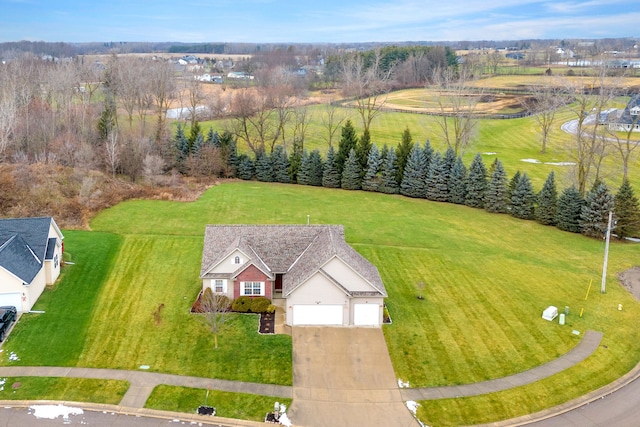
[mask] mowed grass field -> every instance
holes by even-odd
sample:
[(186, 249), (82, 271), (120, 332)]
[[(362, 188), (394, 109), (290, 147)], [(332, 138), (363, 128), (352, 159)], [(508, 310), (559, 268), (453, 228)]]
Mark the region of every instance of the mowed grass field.
[[(5, 355), (12, 350), (22, 359), (11, 363), (3, 355), (2, 364), (84, 366), (135, 369), (144, 364), (157, 371), (239, 380), (291, 384), (291, 340), (285, 336), (259, 336), (255, 316), (232, 316), (220, 338), (220, 349), (214, 350), (203, 318), (188, 313), (189, 308), (200, 287), (198, 276), (204, 228), (207, 223), (305, 223), (309, 214), (312, 223), (344, 223), (347, 241), (379, 268), (389, 294), (387, 303), (394, 323), (383, 328), (397, 376), (414, 387), (465, 384), (514, 374), (549, 361), (572, 349), (581, 338), (571, 331), (597, 330), (604, 333), (602, 345), (593, 356), (574, 368), (539, 383), (494, 395), (420, 403), (419, 417), (431, 425), (455, 425), (496, 420), (531, 412), (576, 397), (612, 381), (630, 370), (640, 359), (639, 303), (617, 283), (616, 274), (638, 264), (638, 245), (613, 243), (610, 253), (607, 294), (600, 294), (599, 289), (604, 243), (534, 223), (465, 207), (373, 193), (251, 182), (234, 182), (211, 187), (197, 202), (129, 201), (102, 212), (91, 222), (92, 232), (67, 232), (65, 246), (75, 265), (65, 267), (63, 280), (53, 289), (46, 292), (36, 307), (46, 313), (25, 315), (5, 345)], [(566, 326), (541, 320), (541, 313), (548, 305), (571, 307)], [(425, 282), (424, 300), (416, 299), (418, 281)], [(589, 298), (584, 300), (591, 279), (594, 283)], [(153, 313), (163, 304), (159, 323)]]

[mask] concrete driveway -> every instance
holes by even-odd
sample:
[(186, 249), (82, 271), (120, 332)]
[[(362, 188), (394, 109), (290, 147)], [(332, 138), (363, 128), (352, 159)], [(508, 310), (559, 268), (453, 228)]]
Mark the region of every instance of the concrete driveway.
[(382, 331), (378, 328), (302, 327), (294, 327), (292, 332), (293, 340), (293, 402), (287, 413), (294, 426), (314, 427), (395, 426), (415, 426), (419, 425), (404, 404), (399, 390)]

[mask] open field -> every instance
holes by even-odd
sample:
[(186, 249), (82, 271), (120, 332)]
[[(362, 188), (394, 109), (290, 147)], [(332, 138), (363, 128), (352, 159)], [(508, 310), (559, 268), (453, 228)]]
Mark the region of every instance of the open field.
[[(637, 264), (637, 245), (614, 243), (611, 247), (607, 294), (597, 293), (604, 243), (540, 225), (465, 207), (381, 194), (240, 181), (212, 187), (197, 202), (129, 201), (102, 212), (91, 223), (94, 232), (69, 232), (66, 246), (77, 264), (65, 268), (65, 278), (35, 309), (47, 309), (44, 315), (23, 318), (6, 344), (7, 350), (29, 355), (39, 346), (72, 341), (73, 354), (66, 354), (67, 365), (136, 369), (142, 363), (158, 371), (253, 381), (291, 383), (290, 337), (262, 337), (255, 334), (258, 320), (249, 316), (236, 316), (220, 338), (221, 349), (214, 351), (202, 320), (188, 313), (188, 306), (199, 290), (198, 275), (203, 230), (206, 223), (304, 223), (308, 213), (313, 223), (344, 223), (347, 241), (378, 266), (390, 296), (388, 306), (394, 323), (383, 328), (397, 376), (413, 386), (459, 385), (504, 376), (544, 363), (570, 350), (579, 340), (571, 331), (597, 330), (604, 332), (603, 345), (593, 356), (571, 370), (535, 384), (496, 395), (450, 401), (422, 402), (419, 416), (430, 424), (447, 425), (495, 420), (535, 410), (581, 395), (621, 376), (640, 360), (640, 333), (636, 326), (640, 305), (616, 282), (616, 274)], [(74, 277), (74, 269), (99, 265), (111, 253), (113, 258), (102, 279), (81, 284), (97, 291), (84, 317), (77, 320), (81, 333), (77, 340), (48, 322), (71, 305), (61, 292), (81, 279)], [(541, 311), (548, 305), (571, 307), (566, 327), (540, 319)], [(20, 364), (52, 364), (49, 352), (22, 358)], [(151, 312), (164, 302), (162, 323), (157, 325)], [(416, 299), (418, 280), (426, 283), (424, 300)], [(96, 249), (106, 245), (104, 252), (82, 259), (83, 252)], [(584, 300), (590, 280), (595, 282), (588, 300)], [(50, 328), (48, 338), (43, 341), (42, 328)], [(66, 360), (57, 356), (56, 365)]]
[[(540, 133), (533, 117), (503, 120), (493, 119), (482, 119), (478, 121), (475, 135), (470, 146), (465, 149), (462, 155), (467, 167), (476, 153), (483, 153), (483, 158), (487, 167), (497, 156), (503, 164), (510, 178), (519, 170), (527, 173), (532, 180), (535, 191), (539, 191), (549, 173), (554, 170), (559, 189), (571, 186), (574, 182), (573, 166), (565, 164), (575, 162), (574, 136), (564, 132), (559, 128), (564, 123), (577, 117), (569, 106), (557, 111), (556, 119), (547, 144), (547, 150), (544, 154), (540, 153), (541, 145)], [(431, 115), (395, 112), (383, 112), (373, 121), (371, 129), (371, 140), (380, 148), (384, 145), (396, 147), (401, 141), (403, 130), (408, 127), (415, 142), (422, 144), (428, 139), (436, 150), (444, 153), (446, 145), (441, 137), (436, 119)], [(327, 130), (321, 123), (327, 112), (322, 104), (307, 107), (311, 119), (305, 139), (305, 149), (310, 150), (317, 149), (324, 155), (328, 148), (326, 137)], [(612, 148), (602, 164), (601, 177), (613, 191), (617, 191), (622, 179), (622, 171), (619, 165), (619, 154)], [(636, 192), (640, 190), (640, 150), (636, 150), (631, 156), (629, 179)], [(341, 108), (337, 113), (351, 119), (357, 133), (361, 134), (361, 123), (355, 109)], [(222, 131), (229, 126), (228, 122), (222, 120), (203, 122), (201, 127), (207, 131), (212, 126), (214, 130)], [(243, 141), (238, 141), (239, 152), (252, 154)], [(337, 148), (340, 137), (339, 131), (333, 142), (333, 146)], [(625, 102), (616, 99), (613, 104), (619, 106)], [(640, 141), (640, 133), (633, 137)], [(421, 95), (417, 93), (418, 100)]]

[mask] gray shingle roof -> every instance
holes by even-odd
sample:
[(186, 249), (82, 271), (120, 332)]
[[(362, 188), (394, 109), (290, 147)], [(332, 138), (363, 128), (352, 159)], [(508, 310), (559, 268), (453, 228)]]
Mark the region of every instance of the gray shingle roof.
[(0, 265), (18, 277), (26, 283), (30, 283), (37, 274), (47, 256), (49, 247), (49, 254), (53, 253), (52, 249), (56, 242), (51, 242), (48, 236), (50, 227), (53, 220), (51, 217), (38, 217), (36, 218), (22, 218), (0, 219)]
[(200, 277), (207, 275), (208, 271), (224, 259), (237, 248), (249, 257), (247, 261), (255, 263), (258, 267), (273, 274), (278, 273), (286, 273), (283, 278), (283, 294), (286, 296), (334, 257), (339, 257), (366, 280), (383, 296), (388, 296), (376, 267), (364, 258), (344, 241), (344, 228), (340, 225), (210, 225), (206, 226)]
[(42, 262), (38, 259), (24, 239), (19, 234), (13, 234), (0, 248), (0, 266), (1, 266), (16, 276), (26, 284), (30, 284), (42, 267)]
[(637, 95), (632, 96), (629, 102), (623, 112), (621, 116), (617, 122), (624, 124), (633, 124), (638, 123), (639, 119), (638, 116), (632, 116), (630, 111), (632, 108), (640, 106), (640, 94), (635, 94)]

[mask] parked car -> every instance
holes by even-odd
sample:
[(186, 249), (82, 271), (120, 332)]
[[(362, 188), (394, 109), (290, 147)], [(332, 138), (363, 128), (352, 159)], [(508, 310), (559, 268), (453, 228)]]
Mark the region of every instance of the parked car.
[(4, 341), (5, 336), (12, 323), (14, 322), (17, 316), (17, 311), (16, 307), (12, 306), (0, 306), (0, 342)]

